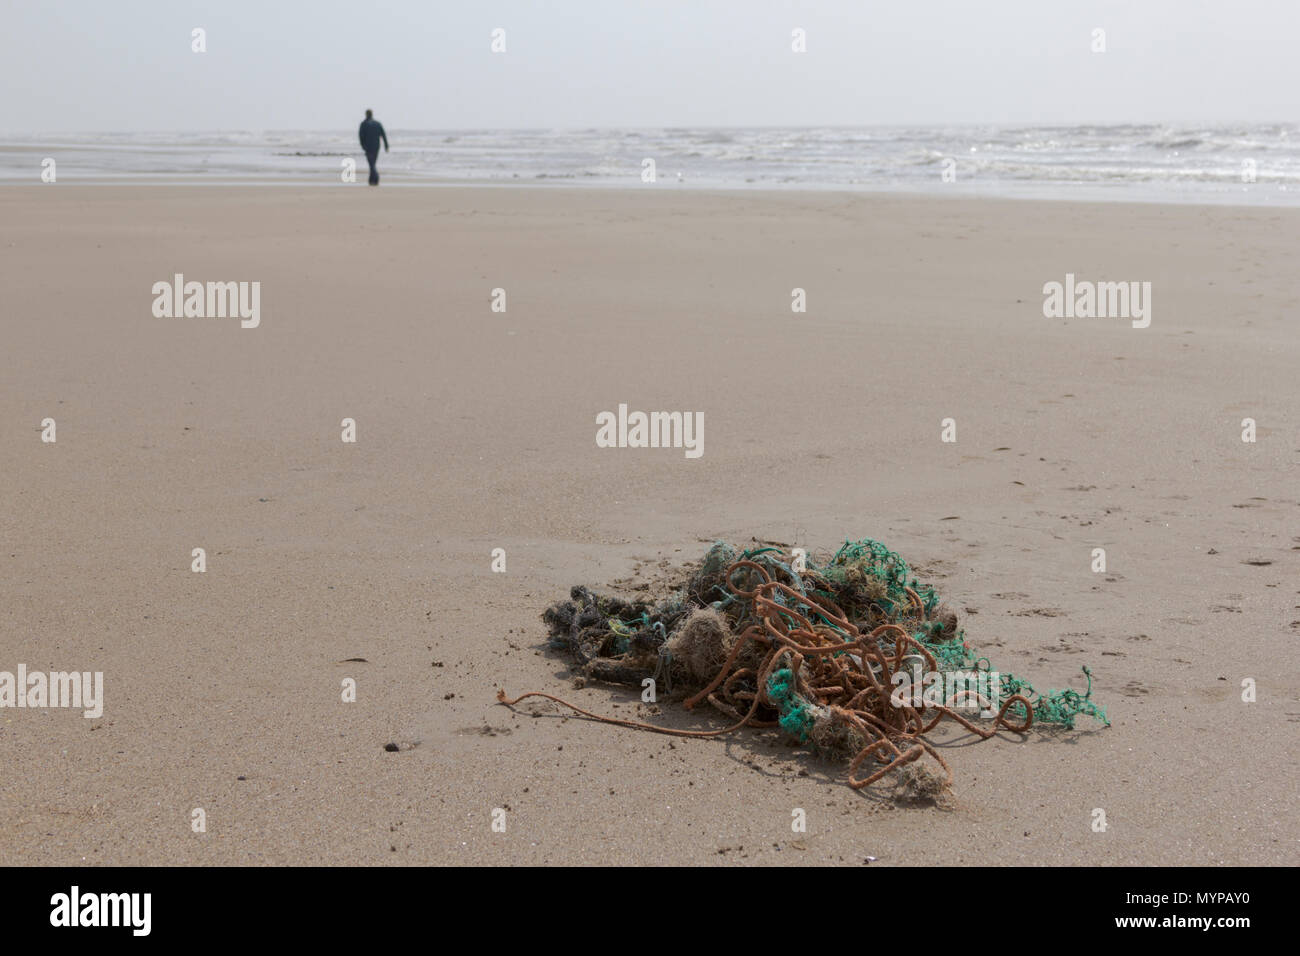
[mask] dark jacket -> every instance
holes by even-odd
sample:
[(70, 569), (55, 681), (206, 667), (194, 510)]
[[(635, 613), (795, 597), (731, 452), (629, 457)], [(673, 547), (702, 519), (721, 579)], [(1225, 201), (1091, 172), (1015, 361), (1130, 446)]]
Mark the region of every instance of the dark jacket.
[(381, 138), (385, 149), (388, 149), (388, 142), (384, 128), (381, 123), (376, 120), (370, 118), (362, 121), (359, 128), (359, 137), (362, 148), (368, 152), (374, 152), (378, 150)]

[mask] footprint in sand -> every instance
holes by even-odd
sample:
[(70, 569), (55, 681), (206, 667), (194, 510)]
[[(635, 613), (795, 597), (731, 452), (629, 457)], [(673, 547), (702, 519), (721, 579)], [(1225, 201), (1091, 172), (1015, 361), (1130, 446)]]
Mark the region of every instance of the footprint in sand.
[(1073, 654), (1082, 653), (1081, 649), (1069, 643), (1068, 643), (1064, 637), (1058, 639), (1058, 644), (1048, 644), (1040, 646), (1040, 650), (1046, 651), (1050, 653), (1058, 653)]
[(457, 732), (460, 735), (499, 736), (511, 735), (513, 729), (506, 727), (495, 727), (485, 724), (478, 726), (460, 728)]
[(1121, 693), (1130, 697), (1137, 697), (1149, 694), (1149, 689), (1137, 681), (1131, 681), (1121, 689)]

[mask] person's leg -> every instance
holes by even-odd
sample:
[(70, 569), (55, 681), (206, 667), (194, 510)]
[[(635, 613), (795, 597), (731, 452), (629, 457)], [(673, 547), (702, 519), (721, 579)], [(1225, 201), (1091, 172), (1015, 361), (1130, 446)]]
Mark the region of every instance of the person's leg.
[(379, 178), (376, 165), (378, 150), (366, 150), (366, 157), (369, 164), (369, 184), (373, 186), (379, 184)]

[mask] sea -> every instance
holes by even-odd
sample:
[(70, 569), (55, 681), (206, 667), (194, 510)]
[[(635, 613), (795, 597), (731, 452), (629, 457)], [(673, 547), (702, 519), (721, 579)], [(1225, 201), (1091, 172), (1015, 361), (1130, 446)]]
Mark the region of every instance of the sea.
[[(380, 155), (380, 171), (385, 185), (434, 186), (455, 184), (728, 189), (869, 191), (1059, 199), (1283, 205), (1300, 204), (1300, 124), (1134, 125), (644, 129), (428, 130), (387, 129), (393, 152)], [(341, 184), (352, 161), (358, 184), (366, 181), (366, 165), (353, 128), (335, 131), (242, 131), (163, 133), (0, 134), (0, 183), (36, 183), (52, 158), (57, 183)]]

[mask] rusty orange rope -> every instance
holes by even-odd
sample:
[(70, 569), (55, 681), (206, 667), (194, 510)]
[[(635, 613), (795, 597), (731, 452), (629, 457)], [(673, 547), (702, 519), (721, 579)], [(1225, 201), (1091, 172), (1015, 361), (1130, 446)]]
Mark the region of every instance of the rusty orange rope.
[[(770, 695), (769, 680), (784, 661), (799, 697), (818, 709), (818, 719), (844, 725), (862, 742), (849, 764), (848, 785), (857, 790), (928, 754), (945, 771), (945, 786), (952, 784), (952, 769), (926, 736), (947, 717), (984, 740), (1004, 729), (1021, 734), (1033, 725), (1033, 705), (1020, 693), (1006, 698), (989, 726), (979, 727), (955, 709), (962, 695), (989, 710), (989, 701), (969, 691), (952, 695), (940, 704), (895, 699), (896, 676), (908, 658), (921, 658), (932, 673), (940, 670), (932, 653), (895, 622), (858, 627), (831, 600), (807, 594), (771, 577), (764, 566), (744, 558), (729, 565), (724, 577), (736, 599), (750, 603), (753, 618), (734, 638), (725, 660), (708, 684), (683, 702), (688, 711), (704, 700), (736, 721), (725, 728), (710, 731), (684, 730), (597, 714), (550, 694), (532, 691), (511, 699), (499, 689), (497, 701), (510, 707), (530, 697), (545, 698), (588, 718), (605, 723), (679, 737), (709, 738), (726, 735), (746, 726), (771, 727), (778, 722), (758, 717), (760, 709), (779, 710), (781, 705)], [(913, 588), (905, 589), (919, 616), (925, 617), (925, 605)], [(747, 572), (755, 578), (750, 588), (738, 587), (735, 578)], [(1016, 723), (1007, 714), (1015, 706), (1023, 708), (1024, 722)], [(874, 772), (858, 777), (860, 767), (873, 760)], [(893, 643), (892, 654), (882, 649), (882, 638)], [(756, 666), (752, 659), (756, 649), (762, 659)], [(808, 615), (819, 617), (824, 623), (815, 625)]]

